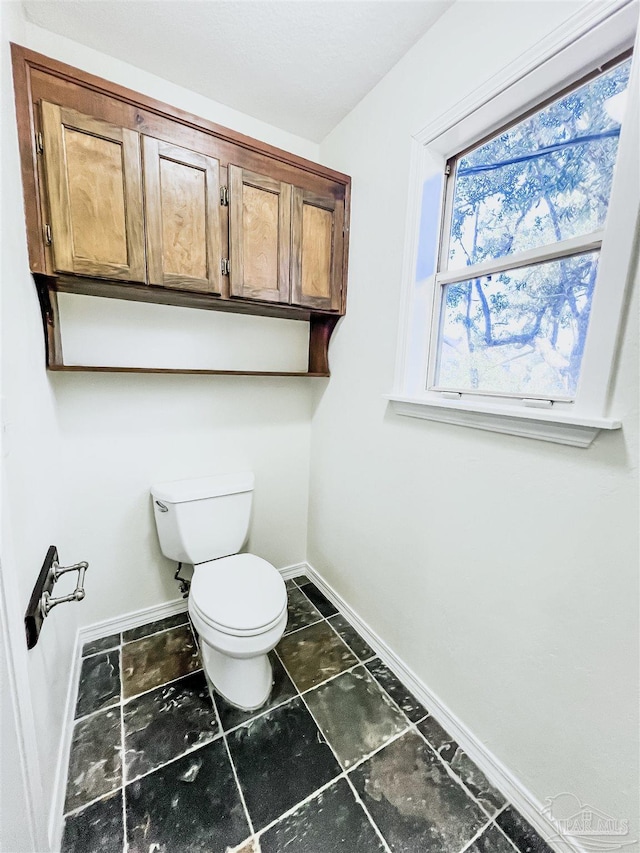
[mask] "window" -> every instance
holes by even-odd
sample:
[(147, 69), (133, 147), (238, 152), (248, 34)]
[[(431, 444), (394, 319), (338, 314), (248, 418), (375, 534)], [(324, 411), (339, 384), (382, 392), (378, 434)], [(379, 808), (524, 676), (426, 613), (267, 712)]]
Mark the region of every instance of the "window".
[(573, 400), (577, 389), (610, 194), (631, 63), (628, 58), (572, 90), (473, 149), (449, 161), (445, 228), (439, 254), (440, 268), (436, 278), (438, 308), (432, 335), (437, 343), (431, 366), (430, 386), (443, 390), (517, 395), (528, 398)]
[[(633, 72), (630, 47), (635, 20), (618, 12), (556, 53), (507, 86), (456, 122), (443, 121), (418, 137), (415, 170), (421, 190), (403, 315), (396, 392), (390, 396), (399, 413), (587, 446), (600, 428), (617, 428), (620, 422), (604, 414), (631, 256), (638, 203), (637, 172), (637, 117), (624, 116), (631, 90), (637, 88), (637, 69)], [(585, 68), (585, 57), (596, 48), (596, 55)]]

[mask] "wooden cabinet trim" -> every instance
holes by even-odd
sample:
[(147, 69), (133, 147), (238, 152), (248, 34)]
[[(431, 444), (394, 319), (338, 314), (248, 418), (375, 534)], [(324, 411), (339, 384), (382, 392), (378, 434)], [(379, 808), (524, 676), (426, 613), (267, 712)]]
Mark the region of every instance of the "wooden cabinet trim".
[(141, 107), (164, 118), (169, 118), (179, 123), (208, 133), (220, 139), (290, 164), (305, 171), (319, 175), (337, 183), (347, 184), (351, 181), (347, 175), (276, 147), (252, 138), (228, 128), (114, 83), (43, 55), (11, 42), (11, 47), (14, 64), (22, 64), (28, 69), (37, 69), (47, 74), (68, 82), (121, 101), (135, 107)]

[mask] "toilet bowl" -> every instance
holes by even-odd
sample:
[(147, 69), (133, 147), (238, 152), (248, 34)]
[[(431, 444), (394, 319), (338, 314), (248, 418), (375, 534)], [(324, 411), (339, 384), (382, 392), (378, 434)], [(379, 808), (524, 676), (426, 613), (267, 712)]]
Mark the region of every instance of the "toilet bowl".
[(189, 613), (200, 640), (204, 669), (215, 688), (226, 700), (243, 709), (252, 710), (260, 707), (268, 698), (272, 683), (272, 670), (268, 654), (278, 643), (284, 632), (287, 620), (287, 598), (285, 585), (279, 573), (269, 562), (251, 554), (239, 554), (195, 566), (188, 604)]
[(199, 637), (204, 670), (215, 689), (231, 704), (246, 710), (258, 709), (268, 698), (272, 683), (272, 669), (268, 654), (278, 643), (284, 632), (287, 620), (287, 596), (285, 584), (278, 570), (264, 559), (249, 553), (238, 553), (247, 536), (254, 483), (253, 473), (244, 472), (158, 484), (152, 487), (154, 515), (162, 552), (174, 561), (191, 563), (195, 567), (188, 602), (189, 614)]

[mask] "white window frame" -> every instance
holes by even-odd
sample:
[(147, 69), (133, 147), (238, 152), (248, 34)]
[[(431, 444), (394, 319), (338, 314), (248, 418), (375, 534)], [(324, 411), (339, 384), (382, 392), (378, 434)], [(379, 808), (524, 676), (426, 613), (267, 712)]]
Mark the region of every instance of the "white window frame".
[[(633, 256), (640, 205), (640, 37), (636, 36), (638, 17), (638, 0), (613, 0), (588, 5), (561, 27), (463, 101), (413, 136), (410, 190), (397, 361), (393, 392), (387, 396), (397, 414), (451, 423), (587, 448), (601, 429), (620, 429), (621, 421), (608, 413), (608, 408), (625, 302), (633, 273)], [(634, 46), (636, 41), (629, 82), (627, 108), (624, 116), (605, 229), (596, 236), (602, 244), (578, 389), (574, 400), (545, 400), (462, 392), (427, 390), (429, 351), (435, 344), (430, 334), (439, 304), (435, 264), (432, 274), (421, 282), (416, 282), (423, 183), (438, 176), (441, 180), (440, 221), (442, 227), (446, 199), (444, 173), (447, 161), (560, 91)]]

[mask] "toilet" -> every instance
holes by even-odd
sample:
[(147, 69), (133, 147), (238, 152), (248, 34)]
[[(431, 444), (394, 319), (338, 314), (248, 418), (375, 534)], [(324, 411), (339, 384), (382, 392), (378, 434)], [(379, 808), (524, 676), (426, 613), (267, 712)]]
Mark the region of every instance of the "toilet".
[(268, 561), (249, 553), (238, 553), (247, 538), (255, 476), (250, 471), (156, 484), (151, 489), (154, 513), (161, 549), (164, 555), (176, 562), (193, 564), (194, 568), (187, 607), (193, 624), (199, 635), (204, 669), (213, 686), (228, 701), (241, 709), (252, 710), (260, 707), (268, 698), (272, 683), (272, 670), (268, 655), (282, 637), (287, 623), (287, 596), (284, 582), (279, 572)]

